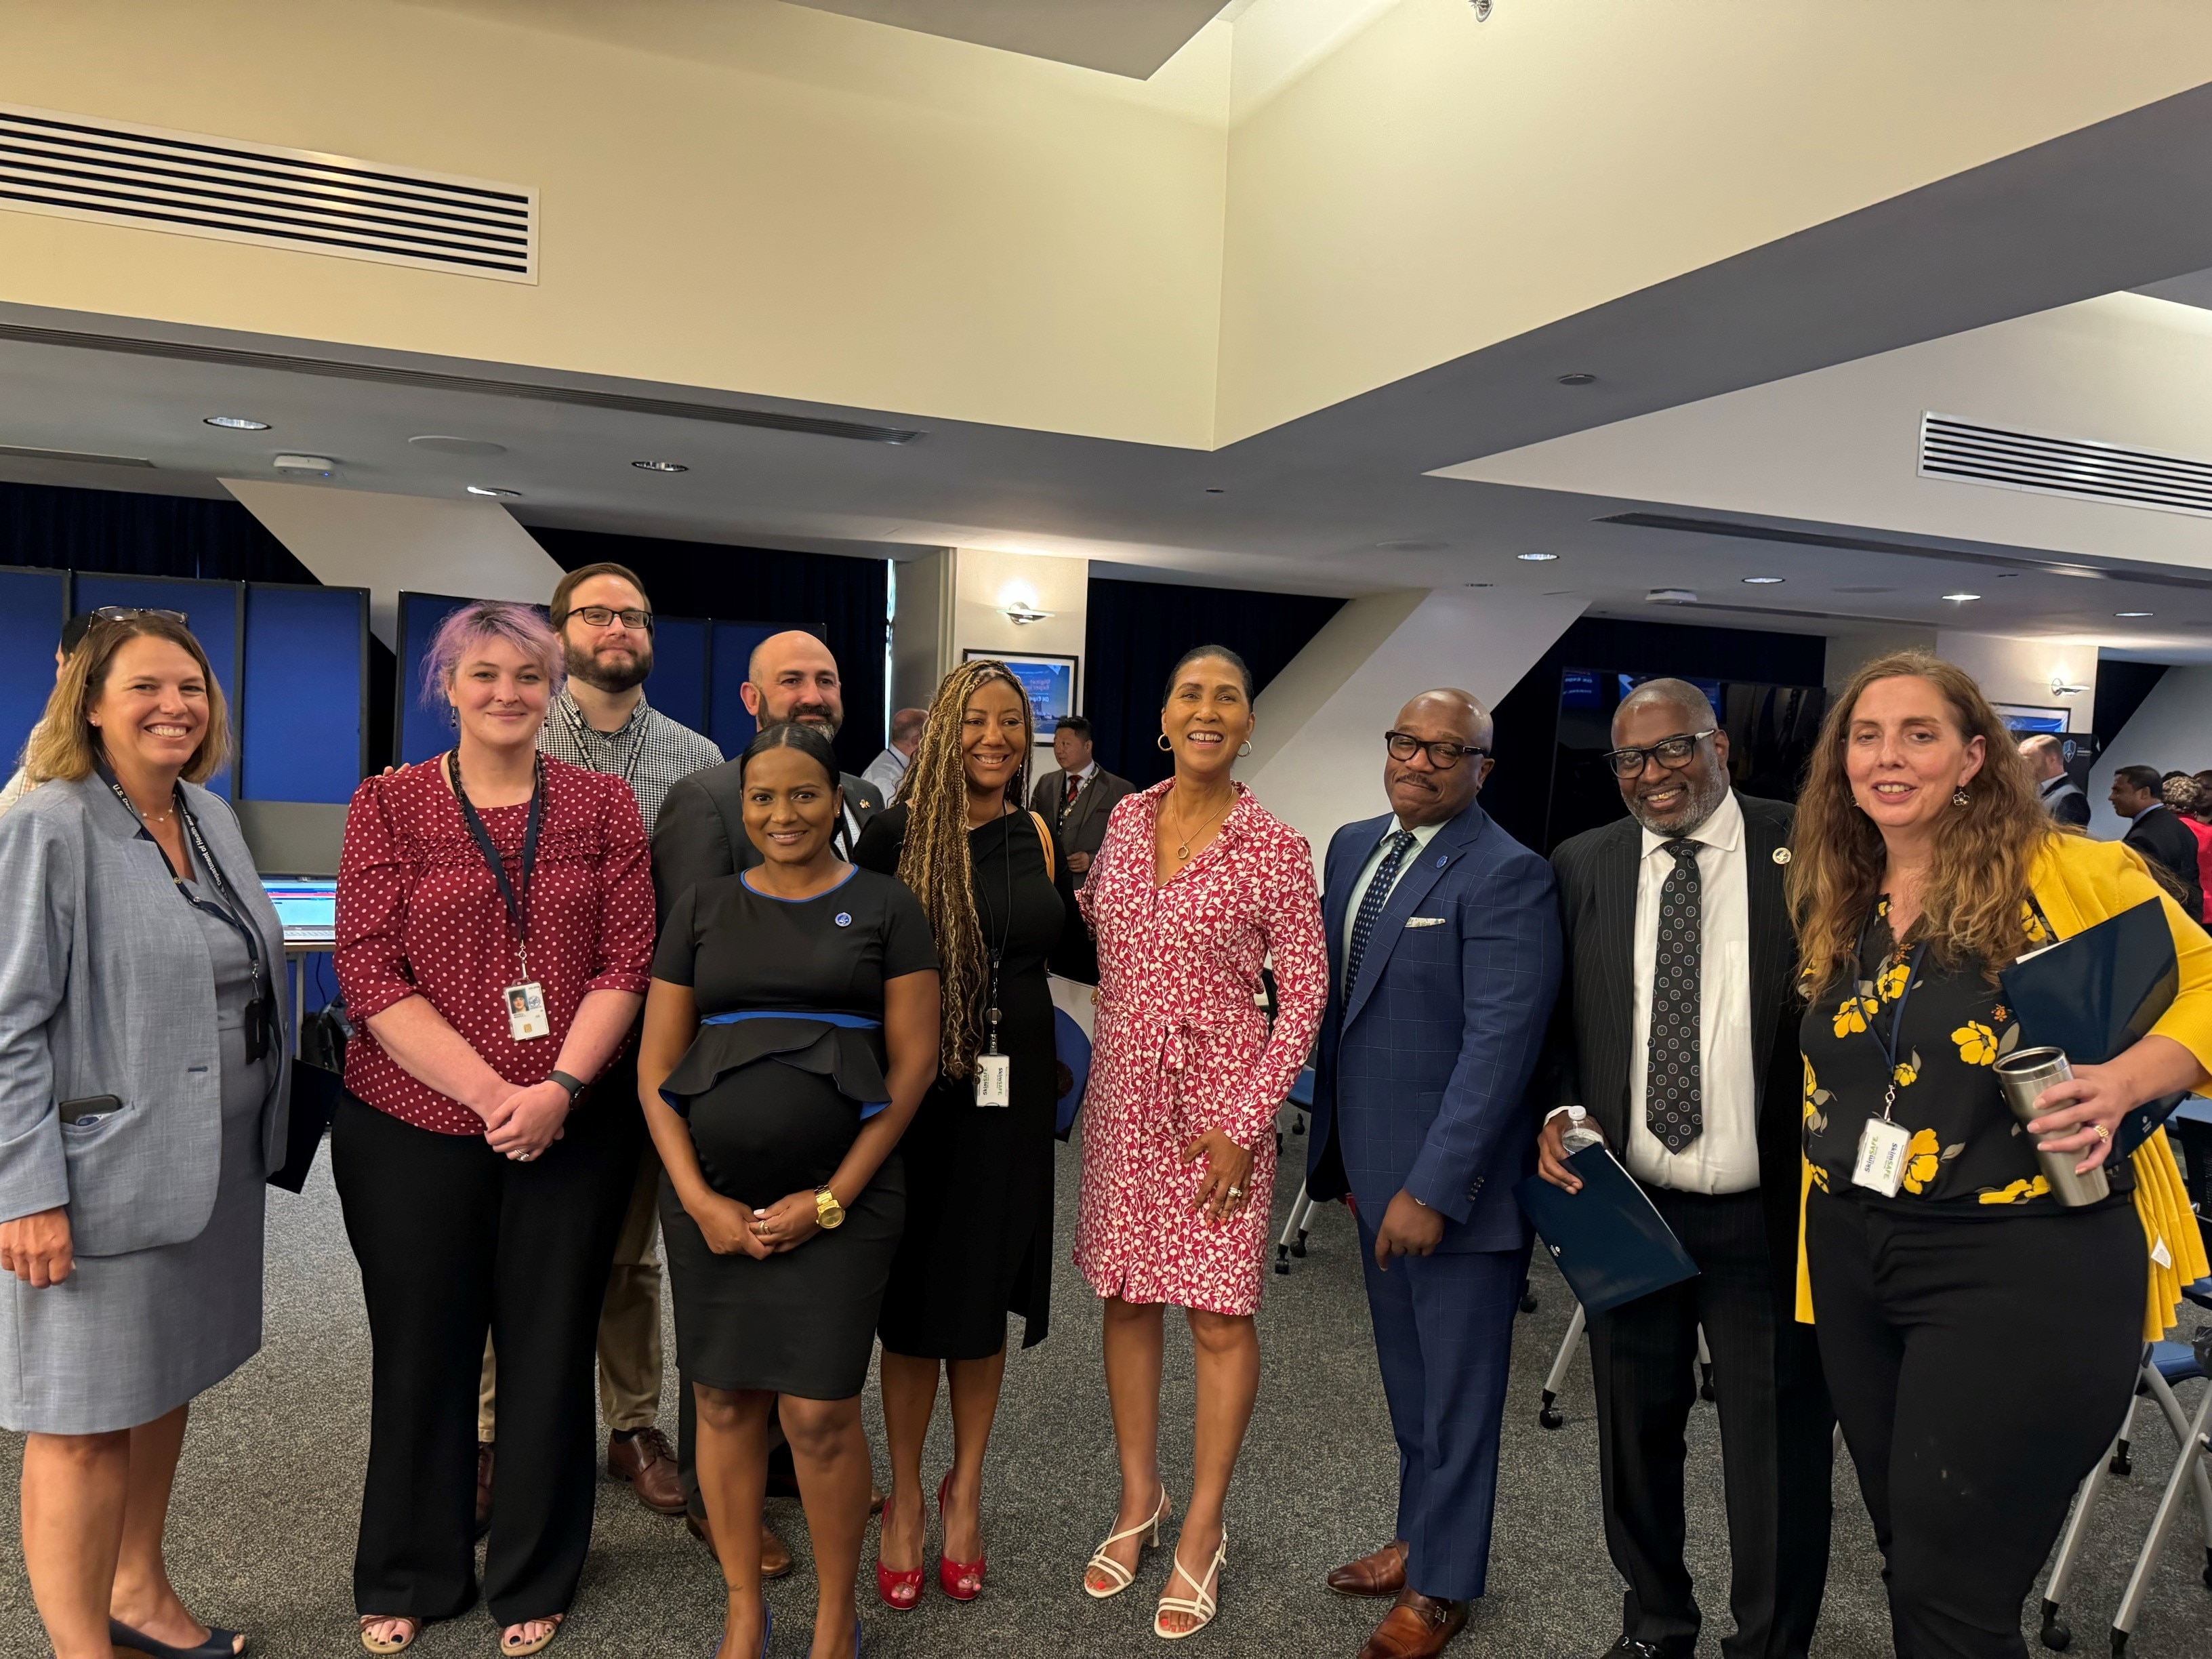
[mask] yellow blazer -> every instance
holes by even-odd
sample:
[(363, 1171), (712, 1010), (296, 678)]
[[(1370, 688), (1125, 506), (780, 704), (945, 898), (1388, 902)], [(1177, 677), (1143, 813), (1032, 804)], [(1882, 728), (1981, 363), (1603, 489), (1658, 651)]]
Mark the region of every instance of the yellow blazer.
[[(2172, 1003), (2151, 1030), (2180, 1043), (2212, 1074), (2212, 939), (2152, 878), (2142, 856), (2124, 843), (2099, 842), (2073, 834), (2053, 834), (2031, 870), (2031, 889), (2044, 915), (2063, 939), (2154, 897), (2160, 900), (2172, 933), (2179, 965), (2179, 986)], [(2133, 1154), (2136, 1178), (2136, 1201), (2151, 1259), (2146, 1299), (2144, 1340), (2157, 1340), (2172, 1323), (2180, 1300), (2180, 1286), (2212, 1273), (2179, 1170), (2162, 1128)], [(1796, 1318), (1813, 1323), (1812, 1296), (1803, 1245), (1803, 1208), (1813, 1182), (1808, 1160), (1802, 1176)]]

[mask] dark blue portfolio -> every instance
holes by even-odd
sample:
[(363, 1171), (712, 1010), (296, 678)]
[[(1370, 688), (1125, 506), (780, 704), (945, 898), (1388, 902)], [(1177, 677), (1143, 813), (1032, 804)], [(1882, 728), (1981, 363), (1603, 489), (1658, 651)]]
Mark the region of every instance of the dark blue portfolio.
[(1643, 1190), (1603, 1146), (1589, 1146), (1573, 1154), (1567, 1162), (1583, 1183), (1580, 1193), (1571, 1194), (1534, 1175), (1516, 1184), (1516, 1196), (1584, 1310), (1589, 1314), (1598, 1314), (1697, 1275), (1698, 1271)]

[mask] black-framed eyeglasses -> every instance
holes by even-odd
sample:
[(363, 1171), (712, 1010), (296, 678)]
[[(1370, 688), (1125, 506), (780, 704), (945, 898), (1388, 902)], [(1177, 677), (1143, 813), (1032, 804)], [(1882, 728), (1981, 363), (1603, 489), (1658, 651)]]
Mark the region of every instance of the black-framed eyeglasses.
[(188, 620), (185, 613), (173, 610), (106, 605), (95, 608), (92, 614), (96, 620), (106, 622), (118, 622), (143, 617), (155, 617), (173, 622), (179, 625), (187, 625)]
[(1411, 761), (1417, 752), (1425, 750), (1431, 766), (1438, 771), (1450, 770), (1466, 756), (1486, 757), (1490, 751), (1483, 748), (1443, 740), (1422, 740), (1403, 732), (1391, 731), (1384, 734), (1386, 747), (1391, 758), (1401, 762)]
[(618, 617), (625, 628), (635, 631), (653, 632), (654, 620), (653, 613), (643, 609), (615, 609), (603, 606), (587, 605), (573, 609), (563, 617), (562, 625), (570, 617), (580, 618), (591, 628), (604, 629)]
[(1717, 727), (1697, 732), (1671, 736), (1647, 747), (1626, 747), (1607, 751), (1605, 757), (1615, 776), (1624, 779), (1638, 776), (1643, 772), (1648, 759), (1656, 759), (1664, 769), (1679, 769), (1690, 764), (1701, 742), (1716, 735)]

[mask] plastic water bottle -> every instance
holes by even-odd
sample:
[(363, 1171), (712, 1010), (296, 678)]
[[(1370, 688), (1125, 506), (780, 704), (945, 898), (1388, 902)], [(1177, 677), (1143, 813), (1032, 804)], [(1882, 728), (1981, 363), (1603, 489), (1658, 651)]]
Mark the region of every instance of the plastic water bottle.
[(1603, 1137), (1588, 1123), (1586, 1109), (1579, 1105), (1570, 1105), (1566, 1109), (1570, 1125), (1562, 1137), (1563, 1151), (1570, 1157), (1589, 1146), (1603, 1145)]

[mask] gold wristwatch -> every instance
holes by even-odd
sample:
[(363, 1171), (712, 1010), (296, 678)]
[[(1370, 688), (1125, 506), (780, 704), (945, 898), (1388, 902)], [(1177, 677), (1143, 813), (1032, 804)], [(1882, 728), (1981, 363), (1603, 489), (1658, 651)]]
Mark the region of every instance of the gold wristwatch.
[(815, 1197), (817, 1224), (824, 1231), (835, 1230), (846, 1219), (846, 1212), (826, 1184), (815, 1189)]

